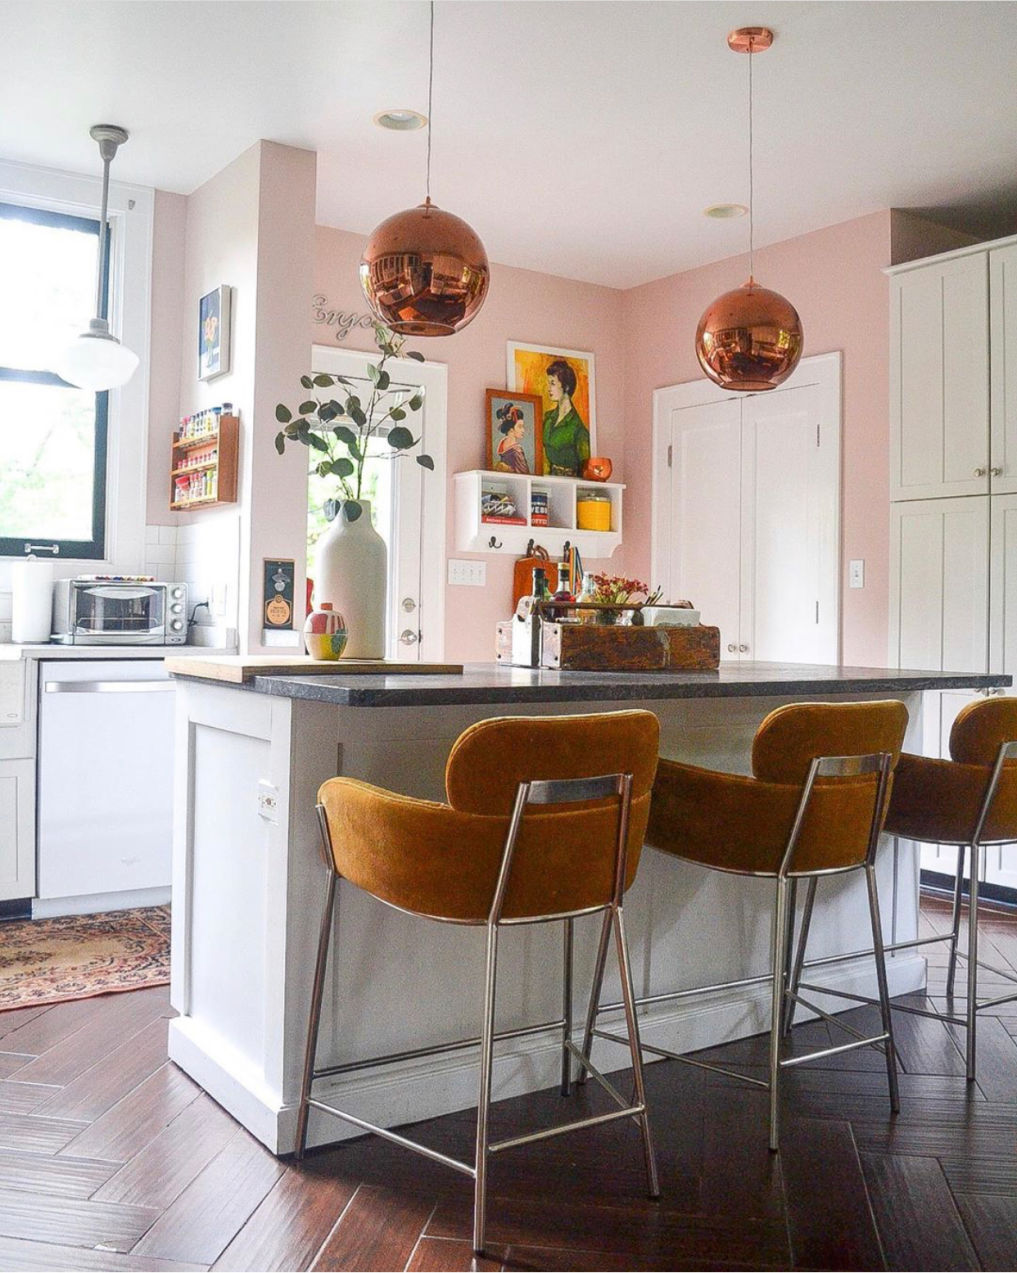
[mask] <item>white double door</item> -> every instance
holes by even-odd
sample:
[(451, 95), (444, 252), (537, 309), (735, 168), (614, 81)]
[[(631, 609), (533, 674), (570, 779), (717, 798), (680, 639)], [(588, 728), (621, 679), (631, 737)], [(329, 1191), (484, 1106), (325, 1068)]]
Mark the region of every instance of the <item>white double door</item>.
[(704, 380), (671, 387), (655, 392), (653, 578), (669, 599), (688, 598), (701, 612), (703, 623), (720, 627), (723, 660), (837, 664), (839, 660), (840, 498), (840, 354), (834, 353), (804, 360), (783, 387), (760, 394), (735, 395)]

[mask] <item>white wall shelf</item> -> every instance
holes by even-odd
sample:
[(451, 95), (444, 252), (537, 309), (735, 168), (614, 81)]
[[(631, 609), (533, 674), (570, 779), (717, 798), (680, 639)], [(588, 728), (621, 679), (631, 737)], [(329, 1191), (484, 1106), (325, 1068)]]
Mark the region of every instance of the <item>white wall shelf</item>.
[[(490, 553), (502, 551), (524, 554), (530, 539), (535, 540), (553, 553), (560, 553), (567, 540), (576, 547), (588, 558), (608, 558), (622, 542), (622, 496), (624, 484), (586, 481), (578, 478), (525, 475), (491, 471), (473, 470), (454, 474), (455, 541), (457, 551)], [(576, 524), (577, 493), (591, 489), (609, 497), (611, 514), (610, 531), (580, 530)], [(515, 524), (483, 520), (481, 513), (482, 491), (493, 487), (503, 490), (514, 500), (516, 508), (525, 521)], [(534, 488), (548, 494), (549, 525), (531, 525), (531, 493)]]

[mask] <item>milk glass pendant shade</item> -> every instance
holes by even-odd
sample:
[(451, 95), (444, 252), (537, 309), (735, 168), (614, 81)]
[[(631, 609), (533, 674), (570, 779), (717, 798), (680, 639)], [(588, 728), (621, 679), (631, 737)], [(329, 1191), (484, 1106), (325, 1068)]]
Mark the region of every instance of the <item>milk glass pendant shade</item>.
[(781, 295), (756, 283), (753, 276), (752, 65), (752, 55), (771, 47), (773, 33), (765, 28), (742, 28), (729, 33), (728, 43), (732, 51), (749, 54), (749, 177), (750, 273), (747, 283), (714, 299), (702, 315), (697, 328), (695, 345), (698, 361), (708, 377), (724, 389), (743, 392), (758, 392), (775, 388), (794, 372), (803, 350), (803, 332), (800, 319), (793, 305)]
[(110, 164), (118, 149), (128, 138), (126, 130), (114, 125), (95, 125), (90, 130), (90, 135), (98, 144), (103, 163), (102, 198), (100, 222), (96, 296), (96, 317), (90, 320), (88, 330), (82, 333), (59, 354), (52, 369), (69, 384), (97, 392), (119, 387), (128, 382), (139, 364), (138, 355), (124, 346), (109, 330), (108, 322), (102, 316), (103, 287), (106, 271), (108, 193)]
[(362, 290), (376, 318), (396, 333), (423, 337), (452, 335), (470, 323), (483, 306), (491, 279), (488, 258), (480, 237), (464, 220), (435, 206), (430, 200), (430, 154), (432, 109), (434, 0), (430, 4), (430, 47), (427, 131), (426, 197), (424, 203), (389, 217), (373, 230), (363, 255), (359, 271)]

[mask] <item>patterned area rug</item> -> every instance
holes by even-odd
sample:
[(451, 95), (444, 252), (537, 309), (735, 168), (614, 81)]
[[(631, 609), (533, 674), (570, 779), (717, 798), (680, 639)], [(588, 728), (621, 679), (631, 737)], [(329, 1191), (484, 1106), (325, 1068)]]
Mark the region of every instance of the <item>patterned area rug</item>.
[(96, 914), (0, 923), (0, 1010), (61, 1002), (109, 993), (168, 984), (170, 965), (170, 909), (169, 905)]

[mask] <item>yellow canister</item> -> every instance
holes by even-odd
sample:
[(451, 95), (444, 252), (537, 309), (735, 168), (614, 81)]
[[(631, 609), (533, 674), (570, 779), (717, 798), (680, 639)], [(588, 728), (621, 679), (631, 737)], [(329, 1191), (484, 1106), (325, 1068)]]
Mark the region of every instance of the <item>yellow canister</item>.
[(611, 498), (605, 493), (583, 490), (579, 490), (577, 494), (576, 512), (578, 528), (584, 530), (611, 531)]

